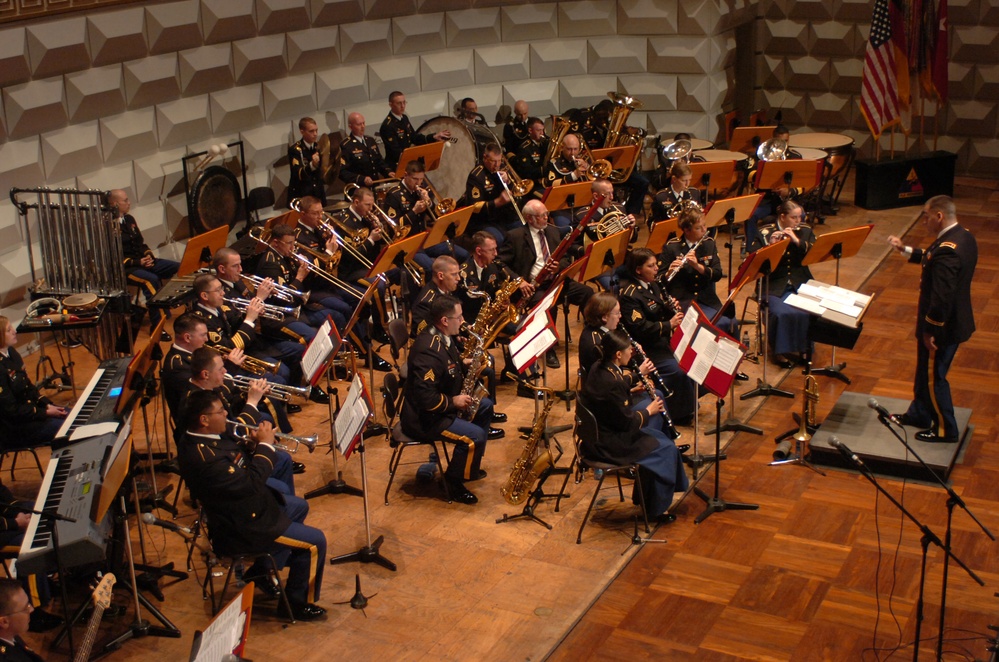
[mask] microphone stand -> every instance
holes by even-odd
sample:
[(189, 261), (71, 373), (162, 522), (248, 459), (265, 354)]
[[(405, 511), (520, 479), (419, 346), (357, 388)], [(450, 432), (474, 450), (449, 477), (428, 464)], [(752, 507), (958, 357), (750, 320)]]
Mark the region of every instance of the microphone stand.
[[(958, 557), (950, 552), (949, 546), (945, 545), (928, 526), (922, 523), (899, 501), (880, 484), (864, 463), (845, 447), (841, 445), (838, 450), (857, 466), (861, 473), (877, 490), (894, 504), (904, 516), (912, 522), (923, 534), (921, 538), (921, 563), (913, 650), (913, 658), (914, 662), (918, 660), (922, 622), (924, 617), (924, 597), (928, 548), (931, 542), (941, 549), (944, 553), (946, 558), (953, 557), (956, 563), (962, 567), (969, 576), (980, 585), (984, 587), (984, 582)], [(944, 618), (942, 602), (941, 609), (941, 622)], [(948, 516), (948, 533), (949, 535), (950, 518)], [(950, 514), (951, 505), (949, 500), (948, 505)], [(945, 584), (942, 591), (946, 592)], [(942, 628), (939, 636), (942, 638)]]
[[(945, 623), (947, 589), (949, 576), (949, 564), (952, 554), (951, 550), (952, 534), (952, 521), (955, 506), (960, 506), (992, 541), (996, 540), (995, 536), (970, 510), (962, 498), (930, 467), (926, 463), (918, 453), (884, 416), (879, 414), (878, 419), (893, 435), (948, 494), (948, 499), (946, 503), (947, 513), (942, 580), (939, 628), (936, 653), (938, 659), (942, 659), (943, 643)], [(969, 571), (971, 575), (980, 585), (984, 586), (984, 582)]]

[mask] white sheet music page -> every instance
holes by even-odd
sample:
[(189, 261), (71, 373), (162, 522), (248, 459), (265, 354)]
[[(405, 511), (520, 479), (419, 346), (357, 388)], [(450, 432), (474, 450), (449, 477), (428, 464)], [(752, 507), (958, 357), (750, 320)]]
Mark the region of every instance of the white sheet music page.
[(310, 382), (319, 368), (333, 350), (333, 342), (331, 336), (331, 322), (327, 319), (319, 329), (316, 336), (307, 349), (301, 360), (303, 372)]

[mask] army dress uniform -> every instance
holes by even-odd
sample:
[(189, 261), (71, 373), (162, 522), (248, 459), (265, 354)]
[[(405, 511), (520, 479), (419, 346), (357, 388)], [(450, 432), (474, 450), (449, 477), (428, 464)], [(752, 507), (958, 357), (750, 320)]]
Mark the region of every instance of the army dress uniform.
[(53, 439), (63, 423), (65, 419), (47, 416), (46, 412), (48, 405), (53, 404), (49, 398), (42, 396), (29, 377), (25, 369), (23, 360), (15, 347), (8, 346), (6, 355), (0, 354), (0, 430), (3, 441), (0, 445), (0, 449), (5, 451), (15, 448), (28, 448), (49, 442)]
[(367, 176), (375, 180), (391, 176), (391, 171), (378, 150), (375, 139), (367, 136), (361, 138), (351, 135), (344, 139), (340, 146), (340, 163), (341, 167), (339, 175), (340, 179), (349, 184), (365, 185), (364, 181)]
[[(304, 291), (303, 283), (297, 279), (297, 267), (298, 263), (294, 258), (282, 256), (273, 251), (266, 251), (259, 262), (256, 275), (262, 278), (270, 278), (277, 284), (286, 286), (297, 291)], [(338, 329), (345, 328), (348, 319), (341, 313), (312, 302), (311, 297), (309, 302), (300, 302), (301, 309), (299, 322), (304, 322), (303, 326), (307, 326), (309, 330), (293, 325), (294, 330), (310, 342), (315, 336), (315, 330), (322, 326), (329, 316)], [(268, 302), (278, 305), (285, 305), (273, 296)]]
[(539, 141), (535, 141), (530, 138), (521, 141), (516, 147), (511, 161), (511, 165), (520, 177), (525, 180), (530, 180), (534, 182), (534, 192), (540, 195), (545, 187), (545, 169), (544, 158), (547, 152), (550, 138), (546, 136)]
[[(707, 317), (712, 318), (721, 308), (722, 304), (716, 292), (716, 283), (724, 276), (715, 241), (711, 238), (706, 236), (697, 247), (695, 254), (698, 263), (704, 266), (705, 271), (702, 275), (694, 268), (684, 264), (668, 285), (668, 293), (680, 302), (682, 310), (687, 310), (691, 302), (696, 302)], [(674, 237), (664, 245), (660, 260), (663, 269), (668, 270), (675, 259), (684, 257), (694, 247), (682, 237)], [(729, 317), (722, 317), (717, 324), (724, 332), (734, 335), (733, 319)]]
[[(785, 300), (791, 294), (796, 293), (800, 285), (811, 279), (812, 275), (808, 267), (802, 265), (802, 260), (816, 240), (815, 234), (809, 226), (802, 224), (794, 231), (799, 240), (798, 246), (789, 241), (787, 248), (778, 264), (767, 278), (769, 315), (768, 342), (777, 355), (809, 351), (810, 345), (808, 341), (809, 313), (786, 304)], [(759, 227), (758, 238), (750, 249), (754, 251), (769, 245), (772, 234), (780, 230), (778, 222)]]
[[(156, 257), (146, 243), (135, 219), (132, 215), (126, 214), (118, 218), (121, 231), (123, 263), (128, 283), (139, 287), (143, 297), (147, 303), (162, 286), (163, 281), (174, 276), (179, 268), (179, 263), (175, 261)], [(158, 323), (161, 314), (159, 309), (149, 309), (152, 328)], [(153, 258), (153, 264), (147, 267), (142, 265), (141, 260), (145, 257)]]
[(516, 200), (498, 207), (495, 202), (505, 191), (497, 173), (490, 172), (483, 165), (477, 165), (469, 174), (466, 181), (466, 188), (463, 200), (465, 204), (473, 205), (483, 203), (481, 210), (473, 215), (464, 235), (469, 236), (480, 230), (490, 231), (497, 239), (497, 243), (503, 243), (506, 233), (522, 224), (514, 207)]
[(670, 185), (668, 185), (656, 194), (651, 205), (650, 218), (650, 222), (654, 224), (677, 215), (672, 211), (678, 204), (692, 202), (700, 204), (700, 198), (699, 193), (696, 189), (688, 188), (678, 194)]
[(380, 126), (379, 132), (385, 148), (385, 163), (394, 170), (398, 167), (400, 157), (405, 149), (412, 146), (428, 144), (434, 141), (434, 137), (418, 133), (414, 129), (408, 116), (404, 114), (399, 118), (390, 112), (383, 121)]
[(301, 198), (305, 196), (311, 196), (319, 199), (325, 208), (327, 202), (325, 184), (320, 166), (313, 167), (312, 162), (313, 157), (318, 151), (318, 146), (314, 144), (310, 145), (303, 140), (299, 140), (288, 148), (288, 159), (290, 168), (289, 191), (289, 199)]

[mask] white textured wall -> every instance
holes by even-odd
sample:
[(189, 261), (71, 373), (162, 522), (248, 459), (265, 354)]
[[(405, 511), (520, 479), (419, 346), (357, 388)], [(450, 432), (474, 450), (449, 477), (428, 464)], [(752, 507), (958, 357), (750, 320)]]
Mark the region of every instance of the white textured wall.
[(629, 122), (657, 134), (685, 130), (710, 139), (718, 136), (718, 117), (730, 91), (731, 27), (756, 5), (737, 0), (603, 0), (542, 3), (484, 0), (184, 0), (72, 15), (0, 28), (0, 261), (0, 293), (9, 295), (27, 284), (27, 260), (16, 213), (5, 193), (12, 187), (60, 186), (128, 189), (147, 242), (175, 255), (180, 248), (164, 244), (187, 223), (180, 158), (222, 141), (244, 140), (248, 186), (271, 185), (280, 199), (287, 183), (286, 146), (297, 137), (297, 118), (307, 114), (318, 119), (321, 129), (343, 129), (350, 111), (365, 113), (372, 134), (387, 112), (387, 94), (395, 88), (406, 92), (413, 124), (448, 112), (457, 99), (472, 95), (490, 122), (499, 108), (523, 97), (539, 115), (598, 102), (610, 89), (636, 96), (646, 104)]

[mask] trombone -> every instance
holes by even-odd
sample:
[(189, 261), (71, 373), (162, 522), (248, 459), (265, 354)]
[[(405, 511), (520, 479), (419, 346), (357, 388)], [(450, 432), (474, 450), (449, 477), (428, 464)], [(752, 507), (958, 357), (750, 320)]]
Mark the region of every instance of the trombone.
[(445, 215), (454, 211), (456, 207), (456, 201), (452, 198), (443, 198), (431, 181), (429, 177), (425, 177), (423, 182), (427, 185), (418, 189), (418, 191), (425, 191), (428, 196), (428, 210), (435, 222), (441, 216)]
[(510, 188), (511, 194), (517, 197), (522, 197), (528, 194), (533, 189), (534, 183), (532, 180), (522, 180), (509, 162), (505, 153), (501, 153), (503, 164), (503, 168), (508, 174), (511, 179), (512, 185)]
[[(283, 322), (289, 317), (298, 319), (300, 312), (300, 306), (292, 307), (284, 307), (263, 303), (263, 311), (260, 317), (273, 320), (279, 322)], [(231, 305), (236, 309), (245, 314), (250, 304), (251, 300), (239, 298), (234, 298), (224, 297), (223, 301)]]
[[(241, 368), (257, 376), (262, 376), (267, 373), (277, 373), (280, 366), (280, 360), (272, 363), (245, 354)], [(220, 354), (224, 359), (228, 359), (228, 355), (232, 350), (223, 346), (210, 344), (203, 345), (209, 348)]]
[[(296, 297), (300, 298), (307, 303), (310, 293), (309, 291), (302, 292), (281, 284), (273, 283), (273, 296), (279, 299), (290, 303), (294, 302)], [(253, 285), (255, 291), (261, 286), (266, 279), (250, 274), (241, 274), (241, 279), (247, 281)]]
[[(269, 389), (266, 395), (269, 399), (285, 402), (289, 401), (291, 397), (300, 397), (307, 400), (311, 394), (311, 386), (299, 387), (295, 387), (288, 385), (272, 383), (268, 382)], [(245, 393), (249, 390), (253, 378), (243, 375), (233, 375), (227, 373), (224, 378), (226, 382), (231, 382), (234, 387)]]
[[(320, 221), (320, 225), (326, 230), (334, 234), (333, 230), (333, 226), (338, 227), (343, 235), (349, 237), (355, 244), (359, 244), (366, 240), (368, 236), (368, 228), (363, 228), (353, 229), (343, 223), (335, 216), (323, 210)], [(295, 198), (289, 201), (289, 207), (293, 210), (301, 213), (300, 198)], [(352, 186), (356, 188), (358, 185), (348, 185), (345, 188), (345, 196), (348, 188)]]
[[(283, 442), (293, 443), (295, 446), (290, 446), (285, 443), (275, 443), (274, 446), (295, 454), (301, 445), (305, 445), (310, 453), (314, 452), (318, 439), (318, 435), (313, 435), (301, 437), (274, 431), (274, 439)], [(243, 442), (253, 441), (249, 433), (259, 430), (259, 426), (251, 425), (232, 420), (226, 420), (227, 424), (232, 426), (232, 435)], [(237, 430), (244, 427), (245, 433), (239, 434)]]
[[(326, 280), (349, 295), (359, 298), (364, 294), (350, 284), (338, 278), (329, 271), (314, 264), (309, 260), (296, 252), (289, 256), (305, 266), (309, 271)], [(250, 231), (249, 236), (283, 258), (271, 244), (262, 237), (262, 233), (254, 232), (257, 228), (255, 227)], [(342, 246), (344, 245), (341, 238), (335, 234)], [(370, 261), (366, 262), (370, 265)]]

